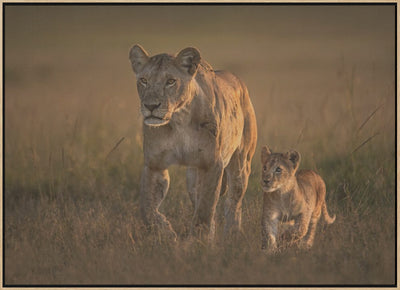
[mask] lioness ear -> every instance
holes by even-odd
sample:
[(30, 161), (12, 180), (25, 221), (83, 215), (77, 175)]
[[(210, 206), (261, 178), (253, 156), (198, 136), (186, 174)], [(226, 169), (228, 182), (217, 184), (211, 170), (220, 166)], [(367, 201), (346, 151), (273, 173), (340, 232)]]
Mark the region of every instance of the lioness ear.
[(179, 67), (180, 66), (185, 72), (186, 70), (189, 74), (194, 75), (197, 70), (199, 64), (201, 59), (200, 54), (200, 53), (197, 49), (192, 47), (188, 47), (180, 51), (176, 57), (176, 61)]
[(271, 156), (271, 151), (268, 146), (263, 146), (261, 152), (261, 160), (262, 164), (266, 163), (266, 162), (268, 158), (270, 154)]
[(293, 163), (294, 171), (296, 171), (298, 169), (300, 162), (301, 157), (299, 152), (295, 151), (296, 150), (292, 150), (286, 153), (286, 154), (289, 160)]
[(133, 70), (136, 74), (141, 71), (143, 67), (147, 62), (149, 58), (149, 57), (148, 53), (139, 45), (137, 44), (133, 46), (130, 51), (129, 56)]

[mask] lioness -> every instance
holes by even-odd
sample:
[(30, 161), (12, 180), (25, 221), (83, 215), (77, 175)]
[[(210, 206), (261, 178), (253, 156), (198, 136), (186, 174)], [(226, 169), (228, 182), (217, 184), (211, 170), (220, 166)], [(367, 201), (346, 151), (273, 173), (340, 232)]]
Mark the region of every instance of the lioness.
[(310, 170), (301, 170), (297, 171), (300, 161), (300, 154), (296, 151), (290, 151), (284, 154), (280, 153), (272, 153), (268, 147), (264, 146), (261, 153), (262, 169), (262, 180), (261, 182), (264, 193), (263, 211), (262, 218), (262, 249), (277, 250), (277, 243), (278, 223), (281, 221), (290, 221), (294, 220), (294, 226), (285, 234), (295, 241), (300, 241), (302, 238), (307, 248), (312, 247), (317, 224), (320, 218), (322, 212), (325, 220), (329, 225), (335, 221), (336, 216), (330, 217), (327, 211), (327, 207), (325, 199), (326, 193), (326, 187), (322, 178), (317, 174)]
[(176, 234), (165, 216), (159, 212), (159, 208), (168, 191), (169, 183), (168, 166), (175, 164), (187, 166), (187, 181), (189, 196), (195, 208), (191, 226), (192, 231), (201, 232), (204, 227), (206, 235), (212, 242), (215, 234), (215, 209), (220, 196), (222, 182), (228, 184), (228, 193), (225, 204), (225, 223), (224, 232), (228, 234), (232, 229), (240, 230), (242, 200), (246, 190), (257, 139), (256, 119), (246, 86), (234, 75), (225, 71), (214, 71), (210, 65), (200, 57), (200, 52), (195, 48), (187, 47), (174, 56), (167, 54), (159, 54), (151, 57), (140, 45), (133, 45), (129, 55), (132, 67), (136, 75), (138, 92), (141, 102), (141, 112), (143, 116), (143, 131), (144, 167), (141, 180), (140, 201), (141, 214), (146, 224), (157, 228), (176, 241)]

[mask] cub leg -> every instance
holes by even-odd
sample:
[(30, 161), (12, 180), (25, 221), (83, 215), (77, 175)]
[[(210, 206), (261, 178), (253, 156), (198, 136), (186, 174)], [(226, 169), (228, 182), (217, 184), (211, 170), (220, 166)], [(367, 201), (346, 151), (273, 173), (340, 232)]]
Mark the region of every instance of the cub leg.
[(279, 240), (283, 242), (284, 241), (289, 242), (287, 241), (291, 241), (294, 231), (295, 225), (294, 220), (290, 220), (292, 221), (285, 222), (280, 224), (279, 235)]
[(232, 233), (237, 233), (241, 231), (242, 201), (246, 191), (248, 183), (248, 179), (250, 172), (251, 168), (251, 164), (247, 158), (247, 154), (243, 154), (243, 152), (236, 151), (231, 158), (230, 162), (226, 168), (228, 187), (228, 193), (227, 197), (225, 201), (225, 206), (224, 211), (225, 217), (224, 236), (227, 237)]
[(293, 229), (292, 242), (295, 243), (299, 242), (299, 241), (305, 237), (308, 231), (309, 226), (311, 218), (311, 210), (310, 212), (304, 213), (299, 215), (295, 220), (295, 225)]
[(277, 251), (277, 238), (279, 218), (279, 213), (266, 209), (266, 205), (269, 203), (269, 199), (268, 201), (264, 196), (264, 206), (262, 218), (262, 249), (266, 249), (272, 252), (273, 252)]
[(215, 234), (215, 212), (220, 193), (223, 171), (222, 162), (220, 162), (207, 169), (197, 169), (197, 180), (195, 205), (195, 209), (191, 227), (192, 235), (196, 230), (196, 234), (202, 234), (203, 230), (208, 231), (208, 241), (213, 243)]
[(307, 234), (304, 238), (306, 246), (307, 247), (309, 248), (312, 247), (315, 235), (317, 225), (321, 215), (321, 208), (318, 209), (320, 210), (315, 210), (312, 215), (311, 218), (309, 228)]
[(167, 193), (169, 186), (169, 177), (168, 170), (155, 170), (145, 166), (142, 174), (140, 196), (140, 208), (142, 217), (146, 225), (150, 227), (158, 230), (168, 238), (176, 242), (177, 236), (169, 222), (163, 214), (159, 212), (159, 208)]

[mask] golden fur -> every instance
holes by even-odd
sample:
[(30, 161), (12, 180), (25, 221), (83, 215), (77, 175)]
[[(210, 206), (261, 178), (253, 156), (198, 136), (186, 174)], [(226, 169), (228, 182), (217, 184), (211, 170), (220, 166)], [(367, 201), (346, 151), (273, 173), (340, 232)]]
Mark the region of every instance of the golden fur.
[(228, 193), (225, 204), (225, 233), (229, 233), (233, 229), (239, 230), (241, 225), (241, 212), (242, 200), (247, 187), (248, 177), (250, 173), (251, 161), (255, 150), (257, 137), (255, 114), (245, 85), (234, 75), (225, 71), (214, 71), (210, 65), (200, 57), (200, 52), (194, 48), (187, 48), (175, 55), (161, 54), (150, 57), (140, 45), (134, 45), (130, 52), (130, 60), (137, 79), (137, 87), (141, 103), (141, 111), (144, 118), (143, 134), (144, 166), (141, 183), (141, 213), (146, 224), (157, 227), (174, 239), (176, 235), (166, 217), (158, 211), (160, 205), (168, 191), (169, 183), (168, 166), (175, 164), (187, 166), (187, 182), (189, 195), (194, 206), (194, 215), (192, 221), (192, 230), (204, 229), (211, 241), (215, 233), (215, 210), (223, 184), (227, 183)]
[(336, 217), (330, 217), (328, 213), (325, 199), (326, 193), (326, 187), (322, 178), (317, 174), (310, 170), (297, 170), (300, 162), (300, 154), (296, 151), (290, 151), (284, 154), (280, 153), (272, 153), (267, 146), (263, 146), (261, 154), (262, 167), (262, 180), (261, 182), (264, 193), (263, 211), (262, 220), (262, 248), (274, 251), (278, 248), (277, 241), (278, 227), (278, 223), (282, 221), (294, 221), (294, 226), (284, 235), (295, 241), (303, 241), (306, 247), (312, 247), (317, 224), (322, 213), (326, 222), (329, 224), (333, 223)]

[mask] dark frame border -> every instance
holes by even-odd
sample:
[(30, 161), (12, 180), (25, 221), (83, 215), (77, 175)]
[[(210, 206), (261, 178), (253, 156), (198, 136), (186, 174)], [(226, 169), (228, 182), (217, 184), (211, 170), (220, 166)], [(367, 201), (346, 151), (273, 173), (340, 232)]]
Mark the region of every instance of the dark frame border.
[(371, 285), (369, 284), (319, 284), (314, 285), (270, 284), (261, 285), (255, 284), (227, 284), (223, 285), (205, 284), (137, 284), (133, 285), (103, 284), (51, 284), (47, 285), (37, 284), (28, 285), (24, 284), (7, 284), (5, 281), (5, 249), (4, 245), (5, 233), (5, 198), (4, 194), (5, 182), (5, 117), (5, 21), (6, 7), (11, 6), (184, 6), (188, 5), (195, 6), (292, 6), (347, 6), (351, 5), (356, 6), (393, 6), (395, 11), (395, 59), (395, 132), (396, 136), (395, 141), (395, 149), (396, 153), (395, 166), (396, 179), (395, 183), (396, 189), (395, 203), (396, 201), (395, 219), (398, 220), (397, 178), (398, 174), (397, 146), (398, 130), (398, 117), (397, 112), (398, 102), (397, 98), (398, 88), (398, 77), (397, 73), (398, 69), (397, 48), (397, 27), (398, 23), (397, 2), (367, 2), (363, 3), (357, 2), (295, 2), (291, 3), (285, 2), (253, 2), (249, 3), (241, 2), (234, 2), (230, 3), (224, 2), (147, 2), (136, 3), (116, 2), (109, 3), (95, 2), (42, 2), (38, 3), (26, 2), (2, 2), (2, 9), (2, 94), (2, 128), (3, 132), (2, 141), (3, 146), (2, 153), (2, 167), (3, 171), (2, 194), (2, 277), (2, 288), (8, 287), (13, 288), (103, 288), (174, 288), (212, 287), (215, 288), (240, 287), (253, 288), (259, 287), (300, 288), (325, 288), (329, 287), (364, 288), (370, 288), (383, 287), (390, 288), (398, 286), (398, 271), (397, 267), (398, 257), (398, 242), (397, 221), (395, 227), (396, 244), (395, 247), (395, 280), (394, 284)]

